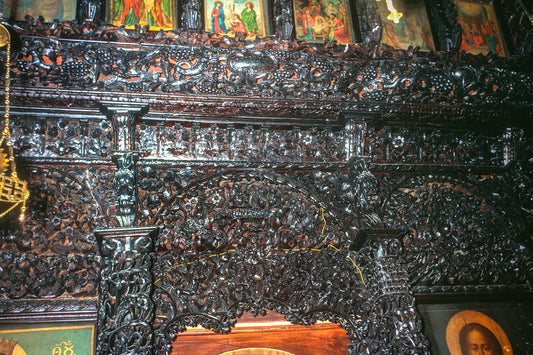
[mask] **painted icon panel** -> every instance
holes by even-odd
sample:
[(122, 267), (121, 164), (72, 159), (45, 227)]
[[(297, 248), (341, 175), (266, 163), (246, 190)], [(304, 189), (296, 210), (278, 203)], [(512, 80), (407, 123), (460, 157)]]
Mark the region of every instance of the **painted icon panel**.
[(204, 0), (205, 18), (205, 29), (207, 32), (230, 36), (230, 37), (241, 36), (250, 40), (263, 37), (269, 34), (267, 1), (261, 0)]
[[(490, 317), (481, 312), (470, 310), (466, 310), (457, 313), (452, 317), (448, 323), (446, 331), (446, 341), (451, 355), (461, 355), (465, 353), (464, 349), (471, 349), (484, 350), (483, 354), (499, 354), (512, 355), (513, 353), (511, 344), (507, 335), (500, 325)], [(470, 352), (466, 353), (475, 353), (474, 351)]]
[(7, 0), (4, 4), (4, 13), (6, 18), (14, 17), (17, 20), (24, 20), (27, 15), (37, 18), (38, 16), (42, 16), (45, 22), (51, 22), (56, 19), (60, 21), (70, 21), (75, 20), (77, 1), (75, 0)]
[(398, 49), (407, 49), (411, 46), (420, 48), (420, 50), (427, 51), (435, 49), (433, 38), (427, 13), (424, 0), (376, 0), (378, 7), (378, 11), (383, 26), (381, 42)]
[(351, 44), (355, 43), (355, 37), (352, 24), (352, 14), (351, 9), (347, 0), (293, 0), (296, 32), (297, 39), (313, 43), (322, 43), (326, 41), (335, 41), (341, 44)]
[(129, 29), (137, 25), (143, 27), (147, 25), (153, 30), (160, 30), (158, 29), (169, 30), (177, 28), (177, 19), (175, 5), (176, 2), (172, 0), (109, 0), (107, 10), (107, 21), (113, 25), (118, 26), (124, 26)]
[(0, 326), (0, 354), (24, 355), (43, 354), (60, 354), (64, 355), (73, 354), (94, 354), (95, 325), (91, 323), (42, 323), (38, 324), (12, 324), (14, 325), (4, 324)]
[(485, 55), (489, 53), (497, 53), (498, 55), (505, 56), (507, 52), (500, 27), (498, 25), (494, 8), (492, 4), (488, 3), (454, 0), (457, 13), (457, 19), (462, 28), (462, 39), (460, 49), (467, 51), (473, 54), (481, 54)]

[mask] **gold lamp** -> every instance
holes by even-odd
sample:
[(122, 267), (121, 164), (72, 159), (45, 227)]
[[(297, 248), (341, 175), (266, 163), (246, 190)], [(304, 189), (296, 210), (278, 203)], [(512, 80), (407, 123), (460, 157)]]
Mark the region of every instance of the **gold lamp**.
[(0, 47), (7, 46), (6, 51), (5, 86), (5, 101), (4, 128), (0, 138), (0, 218), (4, 216), (18, 206), (22, 204), (19, 219), (22, 223), (24, 219), (26, 201), (29, 196), (29, 192), (26, 183), (18, 178), (13, 153), (9, 123), (10, 91), (10, 54), (11, 37), (9, 32), (6, 27), (0, 24)]

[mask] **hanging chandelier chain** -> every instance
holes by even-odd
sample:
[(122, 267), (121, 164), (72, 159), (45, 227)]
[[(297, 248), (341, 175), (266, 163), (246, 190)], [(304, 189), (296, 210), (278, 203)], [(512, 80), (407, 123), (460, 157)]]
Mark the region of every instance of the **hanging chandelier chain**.
[(5, 98), (4, 121), (4, 128), (0, 140), (0, 153), (3, 147), (7, 147), (7, 162), (11, 171), (9, 176), (3, 172), (0, 176), (0, 202), (5, 203), (9, 203), (11, 206), (0, 212), (0, 217), (4, 216), (20, 204), (21, 206), (21, 212), (18, 219), (22, 222), (25, 218), (26, 202), (29, 195), (26, 182), (20, 180), (17, 176), (16, 165), (13, 152), (13, 147), (11, 139), (10, 127), (10, 70), (11, 48), (11, 37), (9, 31), (4, 26), (0, 24), (0, 29), (3, 33), (6, 47), (5, 82)]
[(5, 139), (6, 144), (8, 148), (8, 154), (11, 170), (11, 176), (16, 177), (17, 175), (12, 144), (11, 140), (10, 127), (9, 129), (10, 123), (10, 66), (9, 64), (11, 56), (11, 41), (9, 40), (6, 47), (6, 57), (5, 90), (5, 101), (4, 124), (4, 128), (2, 134), (2, 143)]

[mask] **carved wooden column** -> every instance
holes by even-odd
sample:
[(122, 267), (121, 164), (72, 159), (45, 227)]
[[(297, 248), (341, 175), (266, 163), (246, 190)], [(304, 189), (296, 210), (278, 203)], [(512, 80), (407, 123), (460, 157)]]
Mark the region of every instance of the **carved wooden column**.
[(273, 5), (273, 11), (276, 35), (280, 38), (284, 40), (290, 40), (293, 34), (294, 27), (293, 20), (292, 6), (292, 2), (287, 0), (274, 0)]
[(368, 320), (367, 352), (371, 354), (429, 354), (429, 342), (423, 334), (421, 317), (415, 309), (415, 299), (410, 290), (408, 276), (402, 254), (402, 239), (404, 231), (378, 228), (364, 230), (362, 235), (368, 239), (365, 247), (369, 249), (372, 260), (366, 271), (367, 279), (367, 286), (371, 292), (369, 302), (371, 309), (370, 316)]
[(154, 304), (152, 300), (153, 283), (152, 266), (152, 254), (158, 227), (135, 227), (137, 215), (137, 170), (136, 163), (139, 156), (135, 150), (134, 135), (136, 121), (148, 112), (148, 104), (139, 104), (108, 102), (100, 102), (100, 108), (113, 125), (113, 159), (116, 164), (114, 183), (116, 194), (116, 217), (120, 228), (100, 230), (95, 231), (102, 260), (102, 266), (99, 292), (97, 354), (154, 354), (153, 337)]
[(152, 325), (154, 318), (154, 304), (151, 297), (153, 291), (152, 256), (154, 242), (158, 232), (158, 227), (138, 227), (134, 228), (120, 228), (100, 230), (95, 231), (102, 260), (102, 267), (99, 293), (98, 320), (97, 354), (154, 354)]
[(135, 149), (134, 139), (135, 121), (139, 119), (147, 113), (149, 108), (148, 104), (119, 103), (102, 101), (100, 104), (100, 109), (107, 117), (111, 121), (113, 128), (113, 159), (117, 166), (115, 171), (114, 184), (116, 195), (116, 217), (120, 226), (125, 227), (133, 226), (135, 224), (137, 215), (137, 189), (136, 178), (137, 174), (136, 165), (138, 155)]
[(181, 20), (181, 24), (184, 30), (191, 31), (201, 32), (203, 28), (203, 25), (201, 11), (202, 7), (199, 0), (188, 0), (183, 4)]

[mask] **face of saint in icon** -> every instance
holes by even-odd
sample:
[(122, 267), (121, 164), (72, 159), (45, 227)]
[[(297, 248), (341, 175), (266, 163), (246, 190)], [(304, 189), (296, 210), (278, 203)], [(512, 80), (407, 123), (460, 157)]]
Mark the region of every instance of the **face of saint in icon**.
[(502, 355), (502, 348), (494, 335), (488, 328), (476, 323), (469, 323), (460, 331), (460, 338), (461, 348), (463, 355)]

